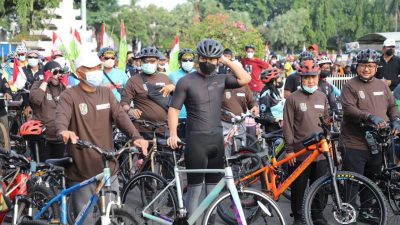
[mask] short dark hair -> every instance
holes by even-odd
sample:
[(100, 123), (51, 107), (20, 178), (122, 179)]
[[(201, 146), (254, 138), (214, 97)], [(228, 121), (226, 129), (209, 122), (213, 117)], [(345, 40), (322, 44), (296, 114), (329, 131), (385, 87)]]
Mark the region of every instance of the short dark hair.
[(226, 48), (225, 50), (224, 48), (223, 54), (226, 55), (231, 55), (232, 57), (233, 53), (232, 50), (228, 48)]

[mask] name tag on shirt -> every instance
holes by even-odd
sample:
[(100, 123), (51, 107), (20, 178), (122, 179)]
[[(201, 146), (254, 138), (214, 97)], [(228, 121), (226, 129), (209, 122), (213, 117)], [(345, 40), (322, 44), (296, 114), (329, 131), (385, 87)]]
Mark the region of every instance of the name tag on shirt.
[(165, 83), (163, 82), (159, 82), (161, 83), (156, 83), (157, 86), (165, 86)]
[(384, 95), (384, 92), (373, 92), (374, 96), (380, 96)]
[(314, 108), (319, 109), (324, 109), (324, 105), (314, 105)]
[(96, 105), (96, 110), (98, 110), (109, 109), (110, 107), (110, 103), (106, 103), (104, 104)]
[(47, 95), (47, 100), (51, 101), (52, 99), (53, 101), (51, 94), (47, 93), (46, 97)]
[(237, 96), (240, 97), (245, 97), (245, 93), (237, 93)]

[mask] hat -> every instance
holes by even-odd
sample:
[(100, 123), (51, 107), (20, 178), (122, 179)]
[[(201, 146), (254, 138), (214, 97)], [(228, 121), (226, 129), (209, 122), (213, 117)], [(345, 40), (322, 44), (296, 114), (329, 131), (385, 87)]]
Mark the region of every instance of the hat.
[(383, 47), (396, 46), (396, 44), (394, 40), (390, 38), (387, 38), (383, 43)]
[(74, 62), (75, 68), (76, 69), (80, 68), (82, 66), (89, 67), (87, 68), (92, 68), (102, 64), (102, 63), (96, 53), (92, 52), (82, 52)]
[(50, 71), (56, 68), (57, 68), (61, 69), (61, 65), (57, 62), (55, 61), (51, 61), (47, 63), (46, 63), (43, 69), (45, 71), (51, 70)]
[(28, 54), (26, 55), (35, 54), (38, 56), (42, 55), (38, 52), (40, 51), (34, 50), (30, 50), (26, 53)]
[(317, 45), (315, 44), (310, 45), (307, 49), (313, 49), (313, 50), (318, 52), (318, 50), (319, 50)]

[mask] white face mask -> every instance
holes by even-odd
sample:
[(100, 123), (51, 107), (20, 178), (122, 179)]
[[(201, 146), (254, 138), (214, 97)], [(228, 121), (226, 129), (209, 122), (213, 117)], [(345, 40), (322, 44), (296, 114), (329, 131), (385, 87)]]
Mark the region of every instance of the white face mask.
[(115, 60), (111, 59), (109, 59), (103, 62), (103, 66), (107, 68), (111, 68), (114, 67), (115, 63)]
[(151, 75), (155, 73), (157, 68), (157, 64), (156, 63), (154, 64), (150, 63), (146, 63), (144, 64), (143, 64), (141, 68), (142, 68), (142, 71), (146, 74)]
[(98, 87), (102, 83), (103, 77), (103, 71), (99, 70), (97, 70), (95, 71), (87, 72), (86, 75), (86, 81), (90, 86), (94, 87)]
[(28, 60), (28, 64), (29, 66), (34, 67), (38, 66), (39, 60), (40, 59), (31, 58), (29, 59)]
[(254, 52), (248, 52), (247, 54), (247, 58), (251, 58), (250, 59), (254, 57)]
[(163, 70), (164, 68), (165, 70), (165, 65), (158, 65), (158, 68)]
[(182, 62), (182, 69), (187, 72), (188, 72), (192, 71), (194, 66), (194, 62), (192, 61), (193, 62), (189, 61), (188, 61), (186, 62)]

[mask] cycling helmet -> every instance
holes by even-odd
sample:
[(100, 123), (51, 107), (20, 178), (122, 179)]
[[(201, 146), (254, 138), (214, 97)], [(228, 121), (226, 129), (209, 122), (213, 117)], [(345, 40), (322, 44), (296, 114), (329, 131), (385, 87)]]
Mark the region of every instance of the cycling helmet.
[(8, 53), (6, 57), (6, 60), (10, 60), (18, 57), (18, 54), (16, 52), (12, 51)]
[(37, 120), (31, 120), (26, 122), (20, 127), (19, 133), (20, 132), (21, 137), (30, 136), (41, 136), (44, 130), (43, 124), (41, 121)]
[(298, 71), (299, 75), (304, 76), (311, 76), (318, 75), (319, 73), (320, 68), (319, 67), (313, 60), (306, 60), (301, 63), (299, 69), (298, 67)]
[(153, 57), (159, 59), (160, 57), (160, 52), (154, 47), (145, 47), (147, 48), (143, 48), (140, 52), (140, 58)]
[(183, 55), (188, 54), (192, 54), (193, 56), (193, 58), (195, 54), (193, 50), (189, 48), (185, 48), (181, 50), (180, 50), (178, 54), (178, 60), (181, 60), (183, 56)]
[(261, 81), (266, 84), (267, 83), (271, 82), (276, 78), (280, 76), (280, 74), (281, 70), (276, 68), (275, 68), (271, 70), (268, 70), (264, 71), (261, 75)]
[(360, 51), (357, 55), (357, 63), (379, 63), (380, 59), (380, 56), (375, 50), (371, 49), (367, 49)]
[(16, 48), (16, 53), (19, 54), (23, 53), (27, 53), (27, 49), (25, 45), (18, 45)]
[(249, 49), (250, 48), (254, 50), (255, 50), (255, 46), (253, 44), (249, 44), (245, 46), (245, 50)]
[(318, 65), (327, 64), (332, 64), (332, 61), (326, 56), (322, 56), (318, 61)]
[(111, 53), (115, 55), (116, 55), (116, 51), (112, 48), (108, 47), (105, 47), (101, 49), (100, 50), (98, 53), (98, 57), (100, 57), (107, 53)]
[(300, 53), (299, 56), (299, 57), (301, 61), (304, 60), (312, 60), (314, 59), (314, 55), (310, 52), (306, 51), (304, 51)]
[(222, 56), (224, 48), (218, 41), (211, 39), (204, 39), (198, 43), (197, 48), (196, 50), (198, 55), (203, 57), (210, 58), (219, 58)]

